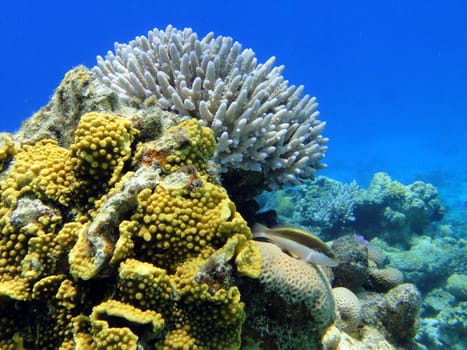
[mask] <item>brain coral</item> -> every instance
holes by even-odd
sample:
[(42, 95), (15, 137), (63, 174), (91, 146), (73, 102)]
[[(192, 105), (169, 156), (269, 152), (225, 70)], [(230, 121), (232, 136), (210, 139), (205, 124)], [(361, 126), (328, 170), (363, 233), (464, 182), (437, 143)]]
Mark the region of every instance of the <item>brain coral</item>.
[(349, 334), (353, 334), (356, 332), (360, 322), (361, 316), (361, 309), (359, 300), (357, 296), (348, 289), (343, 287), (337, 287), (332, 290), (336, 304), (339, 315), (339, 320), (338, 324), (339, 328)]
[(368, 289), (377, 291), (381, 292), (385, 292), (403, 283), (403, 273), (399, 270), (393, 267), (388, 267), (380, 269), (375, 267), (368, 268), (368, 282), (366, 286)]
[(170, 26), (165, 29), (149, 31), (147, 37), (141, 36), (127, 44), (115, 44), (115, 53), (109, 51), (105, 58), (98, 56), (98, 65), (92, 69), (103, 83), (115, 91), (123, 102), (135, 106), (148, 105), (148, 100), (155, 99), (160, 108), (176, 113), (180, 116), (199, 119), (213, 130), (217, 143), (214, 160), (220, 164), (222, 170), (239, 169), (262, 173), (270, 187), (286, 183), (297, 183), (299, 179), (312, 177), (316, 170), (324, 166), (319, 162), (324, 156), (327, 139), (321, 136), (325, 123), (318, 120), (317, 102), (307, 95), (301, 97), (303, 87), (290, 86), (281, 74), (284, 66), (274, 67), (274, 57), (262, 64), (258, 64), (253, 51), (249, 49), (242, 50), (241, 45), (230, 38), (221, 36), (216, 37), (211, 33), (200, 40), (191, 29), (178, 30)]
[[(305, 262), (291, 257), (281, 251), (279, 247), (270, 243), (262, 242), (256, 242), (260, 249), (262, 258), (261, 269), (257, 286), (253, 286), (251, 291), (244, 291), (250, 295), (247, 302), (247, 318), (245, 330), (247, 336), (260, 340), (261, 348), (268, 349), (320, 349), (323, 334), (334, 321), (336, 316), (336, 310), (332, 291), (326, 276), (319, 266), (309, 264)], [(266, 305), (261, 300), (265, 298), (269, 301)]]

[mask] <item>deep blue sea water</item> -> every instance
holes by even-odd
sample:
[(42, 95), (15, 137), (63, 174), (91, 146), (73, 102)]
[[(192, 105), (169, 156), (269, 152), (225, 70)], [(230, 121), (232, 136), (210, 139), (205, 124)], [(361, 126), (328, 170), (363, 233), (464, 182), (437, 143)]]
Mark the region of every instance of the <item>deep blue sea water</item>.
[(0, 131), (16, 131), (22, 121), (46, 104), (66, 72), (76, 65), (94, 66), (96, 55), (105, 55), (115, 41), (126, 42), (156, 27), (163, 29), (170, 24), (179, 29), (190, 26), (201, 37), (211, 31), (219, 35), (230, 36), (255, 52), (260, 63), (272, 56), (278, 57), (276, 63), (285, 65), (284, 75), (292, 84), (305, 86), (305, 93), (317, 96), (322, 119), (328, 122), (325, 134), (330, 140), (326, 160), (329, 168), (319, 173), (341, 181), (355, 180), (366, 187), (376, 171), (385, 171), (393, 178), (407, 184), (419, 178), (437, 186), (451, 211), (459, 211), (458, 220), (467, 220), (467, 2), (462, 0), (326, 1), (197, 1), (17, 1), (3, 3), (0, 15), (0, 39), (2, 47), (0, 58)]

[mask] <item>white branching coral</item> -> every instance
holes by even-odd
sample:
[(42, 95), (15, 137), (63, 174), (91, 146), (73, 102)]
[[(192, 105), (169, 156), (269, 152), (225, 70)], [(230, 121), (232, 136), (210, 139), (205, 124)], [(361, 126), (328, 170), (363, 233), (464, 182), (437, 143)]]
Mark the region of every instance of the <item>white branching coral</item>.
[(258, 64), (252, 49), (245, 49), (230, 37), (216, 36), (212, 32), (200, 40), (191, 29), (178, 30), (169, 26), (164, 30), (153, 29), (147, 36), (140, 36), (126, 44), (115, 43), (115, 53), (109, 51), (105, 58), (98, 56), (98, 64), (92, 69), (102, 82), (116, 92), (122, 101), (134, 105), (142, 105), (146, 99), (154, 97), (162, 108), (184, 117), (197, 118), (214, 130), (217, 142), (217, 148), (214, 160), (220, 164), (223, 172), (235, 169), (262, 172), (271, 188), (287, 183), (298, 183), (300, 179), (313, 177), (316, 170), (326, 166), (319, 161), (324, 157), (327, 139), (321, 135), (326, 123), (317, 119), (318, 115), (316, 99), (307, 95), (302, 96), (303, 86), (290, 86), (282, 75), (283, 66), (274, 66), (275, 58), (271, 58), (262, 64)]

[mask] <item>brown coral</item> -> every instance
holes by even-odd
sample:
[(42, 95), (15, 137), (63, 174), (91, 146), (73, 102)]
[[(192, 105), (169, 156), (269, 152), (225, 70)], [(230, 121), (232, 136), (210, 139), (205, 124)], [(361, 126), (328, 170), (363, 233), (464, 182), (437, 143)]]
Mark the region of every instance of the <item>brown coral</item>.
[[(327, 328), (333, 323), (336, 316), (335, 304), (331, 288), (325, 274), (320, 267), (295, 259), (284, 253), (274, 244), (263, 242), (256, 242), (261, 251), (262, 261), (261, 273), (258, 279), (258, 285), (252, 290), (246, 288), (245, 293), (248, 293), (246, 332), (247, 336), (262, 343), (262, 348), (299, 349), (319, 349), (321, 345), (321, 338)], [(265, 298), (268, 302), (264, 303)]]
[(397, 269), (392, 267), (388, 267), (381, 269), (374, 267), (368, 268), (368, 284), (367, 288), (379, 292), (385, 292), (403, 283), (403, 275), (401, 271)]
[(357, 330), (360, 323), (361, 317), (361, 309), (360, 302), (357, 296), (348, 289), (343, 287), (337, 287), (332, 289), (338, 312), (339, 318), (338, 327), (342, 330), (351, 335), (355, 334)]

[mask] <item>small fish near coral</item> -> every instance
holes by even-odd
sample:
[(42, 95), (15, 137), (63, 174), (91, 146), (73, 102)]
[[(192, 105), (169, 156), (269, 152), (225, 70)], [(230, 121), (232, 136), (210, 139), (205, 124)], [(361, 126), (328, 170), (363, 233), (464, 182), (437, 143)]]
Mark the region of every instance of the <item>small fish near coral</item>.
[(269, 228), (263, 225), (256, 223), (253, 227), (253, 238), (256, 240), (268, 241), (275, 244), (288, 254), (294, 257), (305, 261), (309, 263), (323, 266), (334, 267), (339, 264), (338, 260), (331, 248), (328, 247), (328, 245), (315, 235), (309, 232), (293, 227), (280, 226), (273, 228)]

